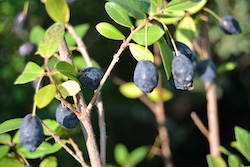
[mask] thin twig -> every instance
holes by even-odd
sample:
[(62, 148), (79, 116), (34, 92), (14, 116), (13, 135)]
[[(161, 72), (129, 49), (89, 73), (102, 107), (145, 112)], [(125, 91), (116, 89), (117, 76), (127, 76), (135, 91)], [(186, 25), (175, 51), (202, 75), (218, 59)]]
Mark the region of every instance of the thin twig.
[(67, 137), (68, 135), (68, 139), (76, 154), (79, 158), (80, 159), (83, 161), (84, 161), (82, 152), (79, 148), (78, 146), (74, 141), (68, 134)]
[(55, 141), (56, 142), (58, 142), (69, 154), (73, 157), (84, 167), (88, 167), (88, 165), (86, 165), (86, 163), (77, 156), (68, 146), (64, 143), (63, 142), (60, 138), (60, 137), (55, 134), (48, 126), (44, 124), (42, 120), (40, 120), (42, 124), (42, 125), (48, 132), (49, 133), (51, 134)]
[(204, 125), (198, 116), (195, 112), (191, 112), (191, 114), (190, 115), (195, 124), (201, 132), (207, 139), (209, 135), (209, 131), (208, 130)]

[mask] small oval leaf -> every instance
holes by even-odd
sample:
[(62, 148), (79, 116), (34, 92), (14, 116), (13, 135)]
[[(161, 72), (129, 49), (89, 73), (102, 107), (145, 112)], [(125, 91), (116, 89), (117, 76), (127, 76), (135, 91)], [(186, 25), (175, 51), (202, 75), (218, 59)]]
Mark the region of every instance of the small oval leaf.
[(38, 77), (42, 75), (44, 72), (44, 71), (40, 66), (33, 62), (28, 62), (23, 72), (22, 73), (17, 79), (14, 84), (22, 84), (27, 83), (33, 81)]
[(40, 41), (41, 41), (44, 35), (45, 31), (41, 26), (35, 25), (37, 26), (34, 26), (31, 30), (29, 37), (30, 42), (35, 43), (37, 45), (39, 45)]
[(236, 126), (235, 129), (235, 136), (238, 148), (237, 146), (237, 148), (244, 157), (249, 161), (250, 161), (250, 151), (249, 153), (250, 147), (250, 132), (245, 129), (244, 129), (240, 127)]
[(55, 65), (55, 69), (57, 69), (59, 73), (67, 77), (68, 78), (77, 82), (80, 84), (80, 83), (77, 77), (77, 73), (74, 67), (70, 64), (64, 61), (60, 61)]
[[(156, 25), (152, 25), (154, 26), (145, 27), (140, 30), (134, 34), (132, 35), (132, 39), (137, 43), (141, 45), (151, 45), (157, 41), (165, 32), (160, 27)], [(146, 33), (147, 31), (147, 35), (146, 37)]]
[(165, 8), (167, 8), (168, 11), (184, 11), (189, 9), (199, 4), (201, 0), (184, 0), (186, 1), (180, 0), (173, 0), (167, 4)]
[(62, 95), (68, 96), (72, 96), (77, 94), (81, 89), (79, 84), (77, 84), (79, 83), (72, 80), (68, 80), (70, 81), (66, 81), (59, 85), (58, 86), (59, 90)]
[(121, 166), (122, 166), (127, 159), (129, 155), (129, 153), (127, 149), (123, 144), (120, 143), (116, 145), (114, 151), (114, 156), (117, 163)]
[(58, 22), (67, 23), (69, 22), (70, 14), (69, 6), (68, 5), (65, 0), (46, 0), (45, 5), (46, 10), (48, 14), (54, 22)]
[(102, 23), (98, 23), (96, 26), (97, 31), (102, 35), (107, 38), (115, 40), (124, 40), (125, 38), (125, 36), (116, 28), (112, 25), (108, 23), (104, 22), (100, 22)]
[(34, 99), (35, 103), (36, 102), (37, 107), (41, 109), (42, 108), (46, 107), (54, 98), (56, 94), (56, 88), (54, 84), (51, 84), (47, 85), (38, 90), (39, 91), (35, 94)]
[(0, 145), (0, 151), (1, 149), (0, 154), (0, 159), (4, 157), (9, 151), (10, 150), (10, 146), (6, 145)]
[(0, 144), (8, 144), (11, 140), (11, 136), (7, 133), (3, 134), (0, 134)]
[(173, 97), (173, 93), (164, 88), (160, 88), (156, 87), (150, 94), (146, 94), (150, 100), (154, 101), (152, 102), (157, 102), (161, 101), (165, 102), (171, 100)]
[(173, 57), (173, 54), (171, 50), (163, 37), (161, 37), (158, 41), (158, 43), (157, 41), (159, 47), (162, 60), (164, 68), (167, 78), (168, 80), (170, 77), (172, 68), (171, 65)]
[(23, 118), (15, 118), (13, 119), (7, 120), (0, 124), (0, 134), (8, 132), (14, 130), (19, 129), (21, 125)]
[(119, 87), (119, 91), (126, 97), (131, 99), (135, 99), (143, 95), (143, 94), (140, 90), (134, 83), (135, 82), (128, 82), (124, 84), (123, 84)]
[(64, 29), (65, 29), (63, 24), (61, 23), (55, 23), (48, 29), (47, 29), (39, 45), (38, 51), (42, 57), (48, 57), (52, 56), (57, 49), (62, 40), (63, 40), (64, 36)]
[(105, 5), (105, 7), (106, 11), (111, 18), (117, 23), (123, 26), (128, 27), (133, 27), (133, 25), (130, 19), (129, 15), (126, 10), (125, 10), (121, 7), (115, 3), (111, 2), (107, 2)]
[(42, 161), (39, 166), (40, 167), (49, 167), (47, 166), (52, 167), (57, 167), (58, 166), (57, 159), (55, 156), (50, 156), (46, 158), (42, 160)]
[(208, 155), (206, 156), (207, 162), (209, 167), (227, 167), (226, 163), (222, 157), (220, 156), (214, 156)]
[(149, 60), (153, 62), (154, 62), (154, 57), (151, 51), (147, 49), (147, 48), (137, 44), (131, 43), (130, 42), (129, 47), (130, 51), (133, 56), (137, 61), (144, 60)]

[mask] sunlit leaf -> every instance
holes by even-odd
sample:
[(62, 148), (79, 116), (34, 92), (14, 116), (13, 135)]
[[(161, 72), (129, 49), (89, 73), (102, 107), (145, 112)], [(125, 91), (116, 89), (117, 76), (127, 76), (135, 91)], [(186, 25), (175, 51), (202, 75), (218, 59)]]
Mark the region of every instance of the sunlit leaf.
[(225, 162), (221, 156), (215, 156), (207, 155), (206, 158), (207, 158), (207, 162), (209, 167), (227, 167), (226, 163)]
[(168, 25), (171, 24), (175, 23), (179, 21), (185, 16), (185, 12), (183, 11), (165, 11), (162, 13), (154, 15), (158, 18), (159, 22), (161, 22)]
[(130, 51), (133, 56), (137, 61), (144, 60), (149, 60), (153, 62), (154, 62), (154, 57), (151, 51), (145, 47), (142, 46), (137, 44), (131, 43), (130, 42), (129, 47)]
[[(90, 25), (88, 24), (79, 24), (81, 25), (74, 26), (74, 28), (78, 36), (82, 38), (85, 36), (90, 27)], [(76, 41), (75, 40), (69, 32), (67, 31), (65, 34), (65, 39), (68, 45), (70, 46), (74, 46), (76, 45)]]
[(55, 156), (50, 156), (44, 159), (43, 160), (40, 164), (39, 167), (49, 167), (47, 166), (52, 167), (57, 167), (58, 166), (57, 159)]
[[(145, 27), (140, 30), (132, 35), (132, 39), (137, 43), (141, 45), (146, 45), (144, 44), (151, 45), (157, 41), (165, 32), (160, 27), (156, 25), (152, 25), (154, 26)], [(147, 36), (146, 34), (147, 31)]]
[(108, 0), (115, 3), (122, 7), (122, 8), (132, 15), (132, 17), (134, 17), (136, 19), (142, 19), (146, 18), (146, 15), (140, 7), (139, 2), (136, 0)]
[(240, 157), (240, 156), (234, 154), (230, 154), (228, 157), (228, 163), (229, 167), (241, 167), (242, 165), (242, 161)]
[(148, 94), (146, 95), (150, 98), (149, 99), (155, 102), (163, 101), (164, 102), (171, 100), (173, 97), (173, 93), (164, 88), (160, 88), (162, 89), (156, 87), (150, 94)]
[(15, 118), (13, 119), (7, 120), (0, 124), (0, 134), (8, 132), (14, 130), (19, 129), (21, 125), (23, 118)]
[(186, 44), (188, 47), (192, 49), (193, 47), (192, 43), (195, 38), (197, 35), (197, 31), (195, 23), (192, 17), (190, 16), (185, 16), (179, 23), (177, 26), (176, 32), (175, 33), (177, 42), (178, 41), (182, 41), (182, 43)]
[(45, 31), (41, 26), (37, 25), (33, 27), (30, 32), (29, 36), (30, 42), (35, 43), (36, 45), (40, 45), (39, 44), (42, 39), (44, 35)]
[(237, 66), (238, 64), (235, 62), (228, 62), (224, 63), (218, 66), (217, 69), (217, 73), (221, 73), (234, 70)]
[(0, 159), (4, 157), (9, 151), (10, 150), (10, 146), (6, 145), (0, 145)]
[(48, 57), (52, 56), (57, 49), (62, 40), (63, 40), (64, 36), (64, 29), (65, 29), (63, 24), (61, 23), (55, 23), (48, 29), (47, 29), (39, 45), (38, 50), (41, 56), (44, 57)]
[(131, 166), (135, 166), (144, 159), (145, 159), (148, 153), (148, 150), (146, 146), (142, 146), (140, 147), (139, 147), (135, 149), (130, 152), (128, 158), (128, 162)]
[(173, 57), (173, 54), (171, 50), (163, 37), (161, 37), (158, 41), (157, 43), (159, 47), (162, 60), (164, 68), (167, 78), (168, 79), (170, 78), (171, 72), (172, 68), (171, 70), (171, 65)]
[(79, 83), (72, 80), (69, 80), (64, 82), (63, 83), (58, 85), (58, 88), (61, 94), (67, 96), (72, 96), (77, 94), (81, 89), (79, 84), (77, 84)]
[(158, 2), (155, 0), (139, 0), (138, 3), (139, 1), (140, 6), (145, 12), (150, 14), (151, 13), (156, 13), (157, 11), (158, 6), (160, 5), (159, 2)]
[(143, 94), (140, 90), (134, 83), (135, 82), (128, 82), (124, 84), (123, 84), (119, 87), (119, 91), (126, 97), (132, 99), (138, 98), (139, 97), (143, 95)]
[(250, 135), (249, 131), (246, 130), (240, 127), (236, 126), (235, 129), (235, 136), (238, 148), (238, 149), (245, 158), (249, 161), (250, 161), (250, 151), (249, 153), (250, 147)]
[(8, 144), (11, 140), (11, 136), (7, 133), (3, 133), (5, 134), (0, 134), (0, 144)]
[[(57, 121), (50, 119), (46, 119), (42, 121), (44, 122), (43, 123), (47, 126), (48, 126), (50, 130), (52, 130), (55, 134), (59, 135), (57, 134), (61, 129), (65, 129), (61, 127)], [(44, 128), (43, 131), (44, 129), (44, 133), (47, 137), (48, 136), (52, 135)]]
[(20, 162), (17, 158), (5, 156), (6, 157), (1, 158), (0, 161), (0, 166), (3, 167), (23, 167), (24, 166), (23, 163)]
[(125, 36), (116, 28), (112, 25), (108, 23), (104, 22), (100, 22), (102, 23), (98, 23), (96, 26), (97, 31), (102, 35), (107, 38), (115, 40), (124, 40), (125, 38)]
[(182, 11), (187, 10), (199, 4), (201, 0), (184, 0), (186, 1), (180, 0), (173, 0), (171, 1), (167, 4), (165, 8), (169, 11), (173, 11), (177, 10)]
[(126, 147), (125, 146), (125, 145), (119, 143), (119, 144), (116, 145), (114, 151), (114, 156), (117, 163), (118, 163), (121, 167), (123, 163), (127, 160), (129, 153)]
[(46, 10), (48, 14), (54, 22), (58, 22), (67, 23), (69, 22), (70, 14), (69, 6), (68, 5), (66, 1), (64, 0), (46, 0), (45, 5)]
[[(79, 70), (80, 70), (87, 67), (87, 64), (85, 60), (82, 56), (74, 56), (73, 59), (75, 67)], [(93, 67), (97, 67), (97, 68), (101, 69), (100, 64), (99, 66), (98, 62), (93, 59), (91, 59), (92, 63), (93, 63)]]
[(105, 5), (105, 7), (106, 11), (111, 18), (117, 23), (123, 26), (128, 27), (133, 27), (133, 25), (130, 19), (129, 15), (126, 10), (125, 10), (121, 7), (115, 3), (111, 2), (107, 2)]
[(35, 101), (38, 108), (43, 108), (47, 106), (54, 98), (56, 94), (56, 88), (54, 84), (50, 84), (48, 85), (47, 85), (38, 90), (39, 91), (35, 94), (34, 98), (34, 102)]
[(196, 13), (202, 9), (206, 4), (208, 0), (201, 0), (199, 3), (192, 7), (188, 9), (187, 10), (189, 14), (193, 14)]
[(44, 73), (44, 71), (40, 66), (33, 62), (28, 62), (23, 72), (22, 73), (17, 79), (14, 84), (22, 84), (30, 82), (34, 80), (42, 74)]

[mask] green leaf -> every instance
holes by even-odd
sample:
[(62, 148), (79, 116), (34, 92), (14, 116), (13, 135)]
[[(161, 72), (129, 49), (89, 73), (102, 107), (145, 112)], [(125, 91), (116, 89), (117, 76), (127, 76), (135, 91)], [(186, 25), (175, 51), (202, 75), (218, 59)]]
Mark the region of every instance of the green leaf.
[(70, 14), (69, 6), (68, 5), (66, 1), (64, 0), (46, 0), (45, 5), (46, 10), (48, 14), (54, 22), (58, 22), (67, 23), (69, 22)]
[(227, 167), (226, 163), (225, 162), (222, 157), (218, 156), (214, 156), (208, 155), (205, 157), (207, 158), (207, 162), (209, 167)]
[(41, 26), (37, 25), (33, 27), (30, 32), (29, 38), (30, 42), (35, 43), (36, 45), (40, 45), (39, 44), (42, 39), (44, 35), (45, 31)]
[(161, 88), (161, 89), (157, 87), (149, 94), (146, 94), (150, 100), (152, 100), (154, 102), (159, 102), (161, 101), (165, 102), (171, 100), (173, 97), (173, 93), (164, 88)]
[(112, 25), (108, 23), (104, 22), (100, 22), (102, 23), (98, 23), (96, 26), (97, 31), (102, 35), (107, 38), (115, 40), (124, 40), (125, 38), (125, 36), (116, 28)]
[[(156, 25), (152, 25), (154, 26), (145, 27), (140, 30), (132, 35), (132, 39), (137, 43), (141, 45), (145, 45), (147, 44), (148, 46), (151, 45), (157, 41), (158, 41), (159, 38), (162, 37), (162, 36), (165, 32), (160, 27)], [(146, 37), (146, 33), (147, 31), (147, 35)], [(146, 41), (147, 39), (147, 43)]]
[(219, 66), (218, 68), (217, 66), (217, 73), (221, 73), (234, 70), (238, 65), (236, 62), (227, 62), (225, 63), (224, 63), (220, 65)]
[[(87, 64), (85, 60), (82, 56), (74, 56), (73, 59), (74, 64), (77, 69), (80, 70), (87, 67)], [(101, 69), (100, 65), (97, 63), (99, 62), (97, 62), (93, 59), (91, 59), (92, 63), (93, 63), (93, 67), (97, 67), (97, 68)]]
[(36, 102), (37, 107), (41, 109), (42, 108), (46, 107), (54, 98), (56, 94), (56, 88), (54, 84), (51, 84), (47, 85), (38, 90), (39, 91), (35, 94), (34, 99), (35, 103)]
[[(54, 133), (58, 135), (57, 133), (59, 132), (63, 129), (65, 129), (61, 127), (57, 121), (50, 119), (46, 119), (42, 121), (44, 122), (43, 123), (51, 129)], [(47, 136), (51, 136), (51, 134), (44, 128), (43, 130), (45, 135)]]
[(117, 23), (123, 26), (128, 27), (133, 27), (133, 25), (130, 19), (129, 15), (126, 10), (125, 10), (121, 7), (115, 3), (111, 2), (107, 2), (105, 5), (105, 9), (109, 16)]
[[(85, 36), (90, 27), (90, 25), (88, 24), (79, 24), (81, 25), (74, 26), (74, 28), (78, 36), (82, 38)], [(74, 46), (76, 45), (76, 41), (75, 40), (69, 32), (67, 31), (65, 34), (65, 39), (69, 47), (70, 46)]]
[[(57, 142), (53, 144), (53, 145), (47, 142), (42, 142), (42, 144), (35, 150), (36, 151), (32, 153), (28, 152), (26, 148), (22, 146), (21, 146), (18, 148), (20, 152), (24, 155), (25, 158), (31, 159), (35, 159), (43, 157), (46, 155), (52, 154), (58, 151), (63, 147), (58, 143)], [(61, 140), (65, 143), (66, 143), (66, 140)]]
[(192, 17), (190, 16), (185, 16), (179, 23), (177, 26), (176, 32), (175, 33), (177, 42), (178, 41), (182, 41), (182, 43), (186, 44), (191, 50), (193, 47), (192, 43), (195, 38), (197, 34), (197, 31), (195, 23)]
[(0, 159), (4, 157), (9, 151), (10, 150), (10, 146), (6, 145), (1, 145), (0, 148)]
[(140, 90), (134, 83), (135, 82), (128, 82), (124, 84), (123, 84), (119, 87), (119, 91), (126, 97), (132, 99), (138, 98), (139, 97), (143, 95), (143, 94)]
[(173, 56), (173, 54), (171, 50), (163, 37), (161, 37), (158, 41), (157, 43), (159, 47), (162, 60), (164, 68), (167, 78), (168, 80), (170, 77), (172, 68), (171, 67)]
[(241, 167), (242, 166), (242, 162), (241, 158), (237, 155), (233, 154), (230, 154), (228, 157), (228, 163), (229, 167)]
[(79, 83), (72, 80), (69, 80), (64, 82), (63, 83), (58, 85), (58, 88), (61, 94), (67, 96), (72, 96), (77, 94), (81, 89), (79, 84), (77, 84)]
[(3, 134), (0, 134), (0, 144), (8, 144), (11, 140), (11, 136), (7, 133)]
[(44, 73), (44, 71), (40, 66), (33, 62), (28, 62), (24, 70), (21, 75), (17, 78), (14, 84), (22, 84), (27, 83), (33, 81), (42, 74)]
[(235, 129), (235, 135), (238, 148), (238, 149), (242, 155), (244, 155), (245, 158), (249, 161), (250, 161), (250, 133), (246, 130), (240, 127), (236, 126)]
[(154, 15), (158, 18), (159, 22), (163, 22), (163, 23), (168, 25), (171, 24), (175, 23), (182, 19), (185, 15), (185, 12), (183, 11), (165, 11), (162, 13)]
[(57, 167), (58, 166), (57, 159), (55, 156), (50, 156), (44, 159), (43, 160), (40, 164), (39, 167)]
[(180, 11), (184, 11), (189, 9), (199, 4), (201, 0), (184, 0), (186, 1), (180, 0), (173, 0), (167, 4), (165, 8), (169, 11), (176, 11), (176, 10)]
[(61, 23), (55, 23), (47, 29), (39, 45), (38, 50), (41, 56), (44, 57), (49, 57), (53, 55), (62, 41), (64, 37), (64, 29), (65, 29), (63, 24)]
[(154, 62), (154, 57), (151, 51), (147, 49), (147, 48), (137, 44), (131, 43), (130, 42), (129, 47), (130, 51), (134, 58), (138, 61), (145, 59), (143, 60), (149, 60), (153, 62)]
[(5, 156), (6, 157), (1, 158), (0, 161), (0, 166), (3, 167), (23, 167), (24, 166), (17, 158)]
[(144, 159), (145, 159), (148, 153), (148, 150), (146, 146), (143, 146), (139, 147), (130, 152), (128, 158), (128, 162), (131, 166), (135, 166)]
[(201, 0), (199, 3), (192, 7), (187, 10), (189, 14), (193, 14), (196, 13), (202, 9), (206, 4), (208, 0)]
[(115, 3), (119, 5), (120, 6), (129, 13), (132, 14), (130, 15), (136, 19), (145, 19), (146, 17), (145, 13), (143, 11), (140, 6), (139, 2), (136, 0), (108, 0)]
[(119, 143), (119, 144), (116, 145), (114, 151), (114, 157), (117, 163), (121, 166), (125, 163), (128, 157), (129, 153), (126, 147), (125, 146), (125, 145)]
[(13, 119), (7, 120), (0, 124), (0, 134), (8, 132), (14, 130), (19, 129), (21, 125), (23, 118), (15, 118)]
[(72, 65), (67, 62), (63, 61), (59, 61), (55, 66), (55, 69), (57, 69), (59, 73), (67, 77), (68, 78), (77, 82), (80, 84), (80, 83), (77, 78), (77, 73), (75, 69)]
[(157, 3), (157, 0), (140, 0), (138, 1), (140, 5), (140, 6), (145, 12), (149, 14), (152, 13), (156, 13), (157, 11), (158, 6), (160, 5), (158, 1)]

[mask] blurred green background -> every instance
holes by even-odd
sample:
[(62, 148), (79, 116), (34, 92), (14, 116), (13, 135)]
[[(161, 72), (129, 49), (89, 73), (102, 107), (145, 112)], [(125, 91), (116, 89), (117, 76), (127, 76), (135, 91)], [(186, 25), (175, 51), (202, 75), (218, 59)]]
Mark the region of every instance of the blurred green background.
[[(221, 144), (230, 150), (230, 142), (234, 140), (233, 127), (237, 125), (250, 130), (250, 125), (249, 121), (250, 117), (250, 46), (250, 0), (216, 0), (210, 2), (210, 6), (219, 16), (230, 15), (234, 16), (239, 22), (242, 29), (243, 33), (237, 36), (225, 35), (219, 27), (216, 19), (211, 16), (209, 33), (212, 49), (213, 59), (217, 67), (227, 62), (236, 62), (237, 66), (234, 70), (221, 73), (219, 73), (215, 81), (218, 86), (217, 90), (220, 125), (220, 130)], [(34, 90), (31, 84), (18, 85), (14, 85), (14, 82), (26, 65), (27, 61), (35, 61), (39, 64), (42, 60), (39, 56), (25, 57), (20, 56), (18, 52), (18, 47), (25, 42), (29, 40), (29, 33), (32, 27), (39, 25), (46, 29), (53, 23), (46, 13), (44, 6), (40, 1), (30, 0), (30, 5), (28, 13), (29, 17), (29, 23), (27, 28), (21, 32), (16, 32), (13, 26), (13, 22), (16, 15), (23, 10), (24, 0), (0, 0), (0, 110), (1, 114), (0, 119), (0, 123), (10, 118), (23, 117), (32, 110)], [(114, 146), (118, 143), (124, 143), (130, 151), (142, 145), (152, 145), (157, 135), (157, 129), (155, 119), (153, 113), (142, 103), (138, 100), (134, 100), (128, 99), (121, 95), (116, 84), (113, 83), (113, 79), (117, 77), (125, 81), (132, 81), (132, 75), (136, 61), (127, 50), (122, 55), (120, 61), (115, 67), (110, 77), (106, 83), (102, 91), (104, 106), (106, 114), (107, 134), (107, 163), (115, 164), (113, 154)], [(167, 116), (167, 120), (166, 125), (169, 131), (174, 163), (176, 167), (183, 167), (206, 166), (206, 155), (209, 153), (207, 139), (202, 135), (194, 124), (190, 117), (190, 112), (196, 111), (206, 126), (206, 103), (205, 94), (202, 83), (196, 78), (194, 90), (186, 92), (174, 90), (164, 78), (163, 81), (164, 87), (174, 93), (174, 98), (165, 103), (165, 112)], [(113, 55), (118, 49), (121, 43), (116, 41), (109, 40), (99, 35), (94, 26), (101, 21), (106, 21), (116, 25), (107, 15), (104, 8), (105, 0), (78, 0), (70, 5), (71, 15), (70, 23), (75, 26), (79, 24), (86, 23), (90, 23), (90, 28), (87, 34), (83, 39), (91, 57), (99, 63), (103, 71), (108, 67)], [(77, 166), (81, 166), (62, 149), (56, 154), (60, 167)], [(55, 100), (47, 107), (38, 111), (38, 116), (43, 119), (48, 118), (55, 119), (55, 110), (60, 101)], [(163, 166), (162, 158), (156, 156), (152, 159), (146, 159), (138, 166), (153, 167)], [(84, 140), (79, 127), (70, 132), (80, 148), (84, 150)], [(96, 113), (94, 108), (92, 117), (94, 128), (98, 135), (97, 118)], [(92, 92), (84, 91), (87, 101), (91, 98)], [(117, 26), (125, 34), (130, 33), (127, 29)], [(30, 162), (36, 164), (37, 160)], [(174, 30), (174, 26), (170, 27)]]

